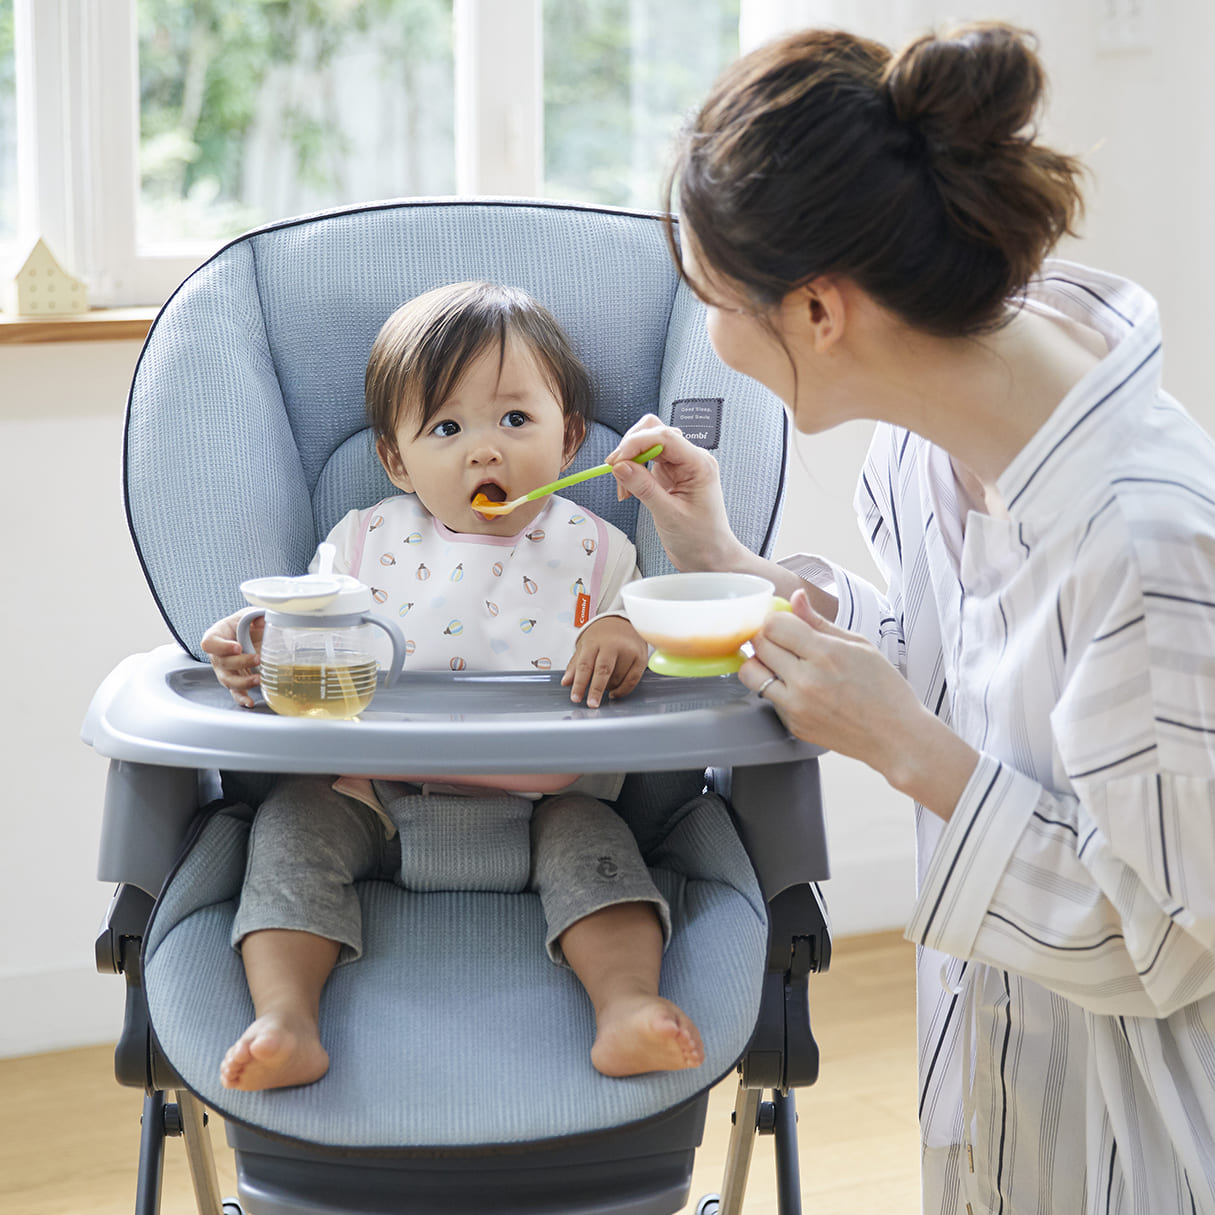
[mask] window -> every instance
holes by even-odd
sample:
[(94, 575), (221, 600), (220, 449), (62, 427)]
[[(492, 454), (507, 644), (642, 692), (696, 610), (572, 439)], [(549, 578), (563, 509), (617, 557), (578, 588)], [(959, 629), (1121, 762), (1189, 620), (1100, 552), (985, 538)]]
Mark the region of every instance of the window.
[(158, 303), (223, 240), (251, 226), (325, 207), (392, 197), (461, 194), (535, 195), (656, 208), (670, 140), (680, 119), (738, 50), (739, 0), (190, 0), (0, 0), (0, 247), (42, 236), (67, 269), (85, 279), (93, 306)]
[(214, 0), (184, 6), (176, 0), (139, 0), (140, 195), (136, 238), (143, 249), (178, 244), (187, 237), (226, 237), (270, 220), (339, 204), (410, 195), (449, 194), (454, 191), (452, 0), (359, 0), (306, 6), (284, 0)]
[(544, 193), (549, 196), (650, 209), (658, 208), (671, 142), (684, 116), (702, 99), (722, 69), (739, 54), (739, 1), (730, 0), (544, 0)]

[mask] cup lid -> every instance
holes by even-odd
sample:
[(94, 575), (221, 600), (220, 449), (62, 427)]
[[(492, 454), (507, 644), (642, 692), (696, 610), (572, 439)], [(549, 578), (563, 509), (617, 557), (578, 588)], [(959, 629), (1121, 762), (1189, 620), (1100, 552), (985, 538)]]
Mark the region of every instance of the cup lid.
[(250, 579), (241, 584), (240, 590), (250, 605), (292, 614), (325, 616), (349, 614), (369, 610), (371, 606), (371, 589), (357, 579), (347, 575), (325, 574), (308, 574), (294, 577), (279, 576)]

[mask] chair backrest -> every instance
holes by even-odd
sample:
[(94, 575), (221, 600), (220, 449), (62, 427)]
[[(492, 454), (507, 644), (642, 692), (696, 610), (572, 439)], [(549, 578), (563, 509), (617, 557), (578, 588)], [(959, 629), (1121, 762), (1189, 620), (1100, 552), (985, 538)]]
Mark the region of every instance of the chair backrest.
[[(405, 300), (441, 284), (480, 278), (520, 287), (546, 304), (569, 334), (593, 381), (597, 419), (574, 467), (598, 464), (630, 425), (649, 411), (669, 420), (679, 401), (679, 416), (709, 416), (704, 440), (720, 461), (732, 525), (753, 550), (767, 552), (779, 524), (787, 444), (786, 412), (772, 394), (722, 365), (707, 342), (701, 305), (675, 274), (658, 215), (528, 201), (407, 200), (322, 213), (255, 230), (228, 245), (187, 279), (157, 317), (139, 361), (128, 402), (124, 470), (128, 520), (150, 587), (173, 634), (197, 658), (202, 631), (217, 618), (241, 606), (239, 583), (254, 575), (303, 573), (320, 539), (345, 512), (394, 492), (375, 456), (363, 409), (363, 375), (370, 347), (383, 321)], [(649, 575), (671, 569), (648, 516), (633, 502), (617, 504), (612, 480), (599, 477), (569, 494), (635, 538), (642, 570)], [(718, 435), (712, 435), (716, 401), (723, 402)]]

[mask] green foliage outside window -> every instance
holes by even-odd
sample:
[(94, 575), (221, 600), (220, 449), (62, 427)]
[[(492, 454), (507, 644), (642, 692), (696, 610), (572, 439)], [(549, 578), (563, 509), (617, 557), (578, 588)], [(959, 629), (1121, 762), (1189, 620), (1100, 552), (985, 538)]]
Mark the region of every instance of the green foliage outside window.
[(649, 209), (657, 208), (673, 138), (688, 112), (697, 106), (720, 71), (738, 55), (739, 0), (544, 0), (545, 193), (559, 197)]
[[(454, 188), (451, 0), (138, 0), (142, 202), (140, 225), (146, 240), (227, 236), (260, 222), (318, 207), (414, 193), (451, 193)], [(543, 0), (545, 175), (542, 192), (548, 196), (656, 208), (669, 145), (683, 114), (697, 103), (721, 69), (737, 54), (738, 0)], [(269, 174), (290, 184), (275, 192), (266, 185)], [(0, 14), (11, 12), (12, 0), (0, 0)]]
[(424, 88), (419, 69), (430, 62), (451, 60), (451, 0), (139, 0), (141, 163), (144, 202), (161, 228), (205, 235), (223, 235), (270, 217), (259, 213), (247, 203), (249, 136), (266, 109), (268, 85), (275, 83), (274, 135), (291, 149), (290, 173), (295, 183), (325, 195), (328, 202), (359, 201), (344, 196), (353, 143), (338, 111), (345, 82), (338, 70), (344, 54), (373, 39), (377, 49), (376, 78), (383, 86), (398, 88), (416, 110)]

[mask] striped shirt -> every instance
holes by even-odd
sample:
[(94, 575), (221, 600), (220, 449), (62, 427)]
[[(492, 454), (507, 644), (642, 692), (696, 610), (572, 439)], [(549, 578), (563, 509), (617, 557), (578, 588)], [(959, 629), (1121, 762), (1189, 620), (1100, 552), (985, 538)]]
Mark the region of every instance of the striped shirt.
[(905, 673), (924, 703), (980, 753), (978, 766), (947, 824), (917, 805), (918, 896), (907, 935), (918, 944), (918, 1028), (924, 1212), (1006, 1215), (1215, 1215), (1215, 444), (1161, 388), (1161, 336), (1156, 302), (1132, 283), (1053, 260), (1031, 288), (1026, 306), (1099, 333), (1109, 351), (1066, 397), (996, 483), (1011, 518), (968, 512), (948, 455), (911, 432), (880, 424), (856, 492), (861, 526), (889, 582), (886, 592), (818, 558), (784, 563), (838, 594), (838, 623), (869, 638)]

